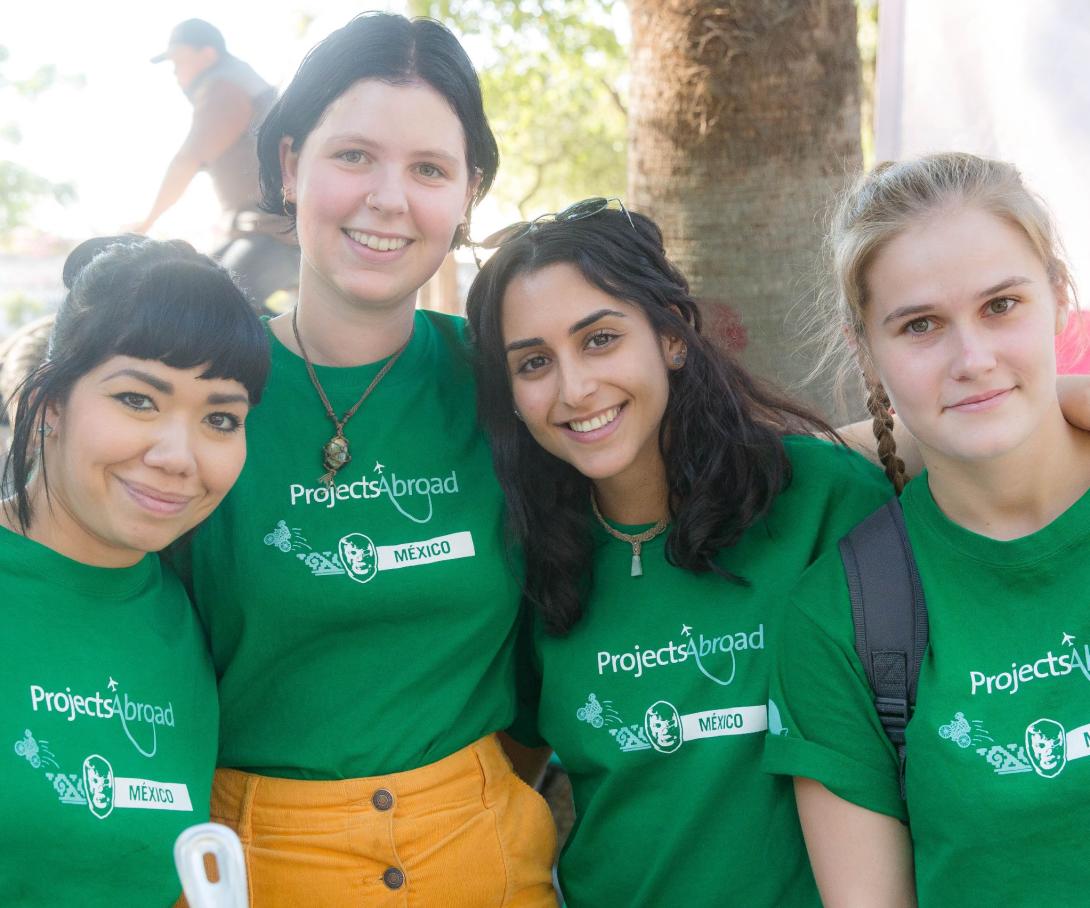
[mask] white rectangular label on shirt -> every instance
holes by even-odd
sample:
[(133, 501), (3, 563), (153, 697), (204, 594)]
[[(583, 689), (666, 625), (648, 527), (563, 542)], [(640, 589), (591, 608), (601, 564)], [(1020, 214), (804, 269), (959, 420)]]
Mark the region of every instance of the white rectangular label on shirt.
[(682, 715), (681, 720), (684, 741), (688, 740), (729, 735), (749, 734), (767, 731), (767, 704), (756, 706), (732, 707)]
[(1067, 732), (1066, 737), (1066, 760), (1073, 760), (1090, 755), (1090, 723)]
[(145, 779), (116, 777), (114, 781), (114, 807), (182, 811), (190, 812), (193, 810), (186, 783), (165, 783)]
[(377, 559), (377, 567), (379, 571), (390, 570), (475, 556), (475, 549), (471, 532), (463, 531), (418, 542), (410, 542), (397, 545), (376, 547)]

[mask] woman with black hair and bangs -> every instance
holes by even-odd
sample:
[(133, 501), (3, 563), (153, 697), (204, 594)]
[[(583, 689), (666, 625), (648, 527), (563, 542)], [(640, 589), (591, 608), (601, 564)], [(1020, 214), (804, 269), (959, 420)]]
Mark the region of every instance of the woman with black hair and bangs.
[(526, 555), (525, 598), (533, 608), (523, 712), (511, 733), (526, 746), (552, 746), (572, 777), (577, 820), (558, 867), (560, 883), (568, 906), (817, 906), (819, 901), (803, 844), (790, 784), (759, 771), (765, 728), (775, 731), (778, 718), (766, 710), (770, 649), (778, 635), (786, 596), (796, 578), (819, 554), (890, 495), (878, 470), (842, 446), (813, 436), (836, 436), (826, 424), (757, 380), (702, 336), (700, 313), (683, 276), (666, 258), (660, 231), (651, 220), (598, 199), (508, 230), (481, 244), (499, 249), (483, 268), (469, 293), (468, 318), (476, 345), (479, 413), (493, 446), (495, 468), (506, 497), (509, 537)]
[(205, 639), (181, 583), (155, 554), (209, 515), (233, 484), (247, 457), (244, 424), (250, 407), (259, 402), (268, 369), (268, 343), (258, 320), (227, 273), (183, 242), (157, 242), (131, 236), (90, 239), (71, 253), (63, 269), (68, 294), (56, 317), (46, 360), (21, 386), (4, 478), (9, 497), (0, 504), (0, 599), (5, 611), (4, 656), (0, 661), (0, 712), (9, 754), (0, 810), (6, 818), (0, 884), (6, 905), (74, 904), (100, 906), (171, 904), (180, 890), (172, 859), (172, 843), (184, 828), (207, 820), (218, 728), (217, 686)]

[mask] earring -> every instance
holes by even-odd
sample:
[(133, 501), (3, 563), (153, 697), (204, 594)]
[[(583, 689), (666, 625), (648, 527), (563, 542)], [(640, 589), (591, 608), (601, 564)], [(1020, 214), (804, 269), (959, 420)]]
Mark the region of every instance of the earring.
[(516, 406), (513, 410), (513, 412), (517, 419), (524, 422), (524, 418)]
[(687, 357), (687, 346), (683, 344), (681, 349), (679, 352), (675, 353), (672, 359), (672, 364), (674, 368), (679, 369), (684, 365)]
[(39, 427), (39, 431), (43, 438), (51, 435), (53, 431), (53, 426), (43, 421)]
[(287, 187), (283, 187), (281, 192), (282, 198), (282, 207), (287, 211), (289, 207), (293, 202), (289, 199), (289, 195)]

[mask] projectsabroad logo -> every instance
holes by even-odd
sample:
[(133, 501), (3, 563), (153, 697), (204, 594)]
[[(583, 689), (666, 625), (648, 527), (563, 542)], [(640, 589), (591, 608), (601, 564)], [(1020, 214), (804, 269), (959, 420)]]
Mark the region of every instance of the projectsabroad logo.
[(370, 501), (386, 497), (402, 515), (417, 523), (427, 523), (432, 517), (432, 496), (458, 494), (460, 490), (457, 471), (453, 470), (447, 475), (403, 477), (394, 472), (386, 473), (386, 467), (380, 462), (376, 462), (371, 473), (353, 482), (336, 484), (328, 487), (322, 484), (308, 486), (302, 483), (291, 483), (288, 488), (290, 507), (322, 507), (330, 509), (343, 501)]
[(637, 679), (654, 669), (682, 664), (691, 661), (704, 676), (723, 687), (733, 683), (737, 668), (737, 653), (763, 651), (765, 647), (765, 630), (762, 622), (753, 631), (738, 631), (706, 636), (684, 623), (679, 634), (685, 639), (679, 644), (672, 639), (661, 645), (634, 645), (630, 651), (614, 653), (607, 650), (597, 651), (596, 658), (598, 675), (611, 674), (627, 674)]
[(1021, 664), (1012, 660), (1009, 670), (1005, 669), (992, 674), (982, 671), (970, 670), (969, 675), (970, 694), (974, 696), (980, 692), (989, 695), (1001, 691), (1013, 696), (1026, 684), (1039, 679), (1057, 678), (1069, 675), (1077, 669), (1086, 680), (1090, 682), (1090, 646), (1084, 644), (1080, 649), (1075, 644), (1075, 636), (1064, 632), (1060, 646), (1069, 650), (1056, 655), (1051, 649), (1040, 658)]
[[(74, 722), (77, 716), (106, 719), (121, 717), (128, 722), (141, 722), (158, 726), (174, 727), (173, 705), (169, 701), (165, 706), (137, 701), (126, 693), (111, 693), (104, 697), (100, 690), (86, 694), (73, 693), (71, 687), (67, 686), (62, 690), (49, 690), (40, 684), (31, 684), (29, 690), (32, 711), (39, 712), (59, 713), (65, 716), (68, 722)], [(115, 692), (117, 683), (111, 679), (111, 686)]]
[(158, 749), (158, 728), (175, 728), (174, 708), (171, 701), (161, 704), (141, 701), (118, 689), (119, 683), (110, 676), (107, 686), (109, 692), (104, 696), (100, 688), (92, 692), (73, 692), (71, 686), (53, 688), (35, 683), (29, 686), (31, 712), (59, 714), (68, 722), (75, 722), (78, 718), (111, 720), (118, 719), (126, 736), (138, 752), (147, 757), (153, 757)]

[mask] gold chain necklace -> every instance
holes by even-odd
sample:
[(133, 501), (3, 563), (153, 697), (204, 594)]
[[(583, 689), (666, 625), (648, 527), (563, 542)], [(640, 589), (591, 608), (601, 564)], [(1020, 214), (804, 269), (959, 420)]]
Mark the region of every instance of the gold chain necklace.
[(608, 534), (618, 540), (630, 544), (632, 548), (631, 577), (639, 577), (643, 574), (641, 553), (643, 544), (659, 536), (668, 527), (668, 517), (663, 517), (653, 526), (638, 534), (625, 534), (615, 529), (604, 519), (598, 507), (593, 491), (590, 497), (594, 515)]
[(292, 325), (294, 336), (301, 352), (310, 380), (319, 396), (328, 416), (335, 426), (335, 434), (322, 447), (323, 465), (328, 471), (318, 480), (328, 487), (332, 487), (336, 473), (351, 461), (348, 442), (343, 433), (343, 428), (380, 382), (392, 368), (406, 348), (412, 336), (393, 354), (372, 380), (357, 402), (338, 420), (329, 400), (316, 375), (314, 368), (303, 344), (297, 324), (297, 306), (292, 310)]

